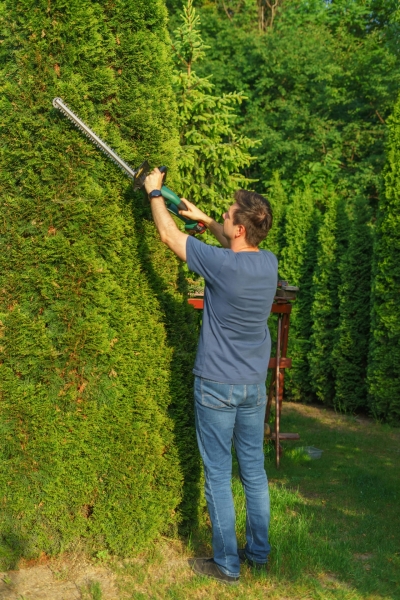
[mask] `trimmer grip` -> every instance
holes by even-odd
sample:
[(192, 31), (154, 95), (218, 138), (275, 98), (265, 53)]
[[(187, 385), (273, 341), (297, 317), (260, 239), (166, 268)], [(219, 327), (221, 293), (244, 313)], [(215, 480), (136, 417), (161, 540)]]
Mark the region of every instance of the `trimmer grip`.
[[(185, 223), (185, 231), (190, 235), (202, 234), (208, 228), (203, 223), (197, 222), (187, 218), (179, 214), (179, 211), (187, 210), (187, 206), (181, 200), (177, 194), (164, 185), (161, 188), (162, 195), (166, 202), (167, 209), (173, 214)], [(168, 167), (162, 166), (158, 169), (163, 175), (163, 182), (165, 182)]]
[(176, 205), (179, 210), (187, 210), (187, 207), (175, 193), (167, 187), (163, 185), (161, 189), (162, 196), (168, 201), (172, 202), (175, 206)]
[(207, 228), (203, 223), (197, 222), (186, 218), (179, 214), (177, 205), (167, 201), (166, 206), (169, 211), (180, 219), (185, 223), (185, 231), (190, 235), (202, 234)]
[(167, 174), (168, 170), (166, 166), (161, 166), (160, 165), (159, 170), (163, 175), (163, 182), (165, 183), (167, 176)]

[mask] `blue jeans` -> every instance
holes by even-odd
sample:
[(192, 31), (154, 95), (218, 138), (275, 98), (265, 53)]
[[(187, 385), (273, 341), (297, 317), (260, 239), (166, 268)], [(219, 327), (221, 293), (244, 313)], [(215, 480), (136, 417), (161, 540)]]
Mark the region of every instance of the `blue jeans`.
[(268, 532), (270, 516), (270, 509), (268, 483), (264, 467), (263, 439), (264, 435), (264, 418), (266, 406), (266, 384), (238, 385), (225, 384), (195, 377), (195, 411), (197, 440), (204, 466), (205, 480), (205, 493), (212, 526), (212, 540), (214, 559), (221, 571), (230, 576), (238, 576), (240, 569), (235, 528), (235, 514), (231, 487), (232, 465), (232, 440), (234, 444), (239, 464), (239, 470), (246, 497), (246, 541), (245, 551), (248, 558), (258, 563), (266, 563), (270, 548), (268, 541)]

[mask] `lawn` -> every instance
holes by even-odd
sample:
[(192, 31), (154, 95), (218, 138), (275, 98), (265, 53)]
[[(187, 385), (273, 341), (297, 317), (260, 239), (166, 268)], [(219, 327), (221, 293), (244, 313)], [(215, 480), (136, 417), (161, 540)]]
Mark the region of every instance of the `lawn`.
[[(206, 522), (185, 541), (163, 539), (146, 555), (114, 565), (121, 597), (134, 600), (161, 599), (214, 598), (220, 600), (231, 598), (251, 600), (266, 598), (285, 600), (306, 599), (367, 600), (400, 598), (400, 517), (398, 507), (400, 496), (400, 476), (398, 466), (400, 455), (400, 430), (362, 418), (342, 416), (324, 408), (286, 403), (283, 410), (282, 430), (300, 433), (300, 442), (287, 442), (279, 471), (275, 468), (273, 446), (266, 447), (266, 468), (270, 483), (271, 503), (271, 521), (270, 538), (272, 546), (269, 570), (264, 574), (257, 574), (247, 567), (243, 567), (239, 587), (231, 588), (192, 574), (186, 562), (192, 556), (208, 556), (211, 552), (209, 526)], [(237, 512), (237, 529), (240, 546), (244, 544), (245, 513), (243, 490), (235, 473), (233, 487)], [(321, 458), (313, 461), (295, 449), (306, 444), (324, 450)]]
[[(270, 535), (272, 550), (268, 572), (261, 575), (246, 567), (242, 568), (240, 585), (234, 588), (194, 575), (188, 566), (188, 559), (194, 556), (211, 556), (210, 527), (207, 518), (185, 539), (160, 539), (144, 554), (123, 560), (111, 558), (105, 549), (92, 558), (77, 541), (77, 551), (54, 558), (44, 555), (38, 560), (20, 562), (20, 570), (0, 574), (0, 600), (15, 600), (140, 600), (234, 599), (243, 600), (390, 600), (400, 599), (400, 476), (398, 466), (400, 455), (400, 430), (376, 423), (366, 418), (342, 416), (324, 408), (286, 403), (283, 410), (282, 431), (300, 433), (300, 442), (287, 442), (279, 471), (275, 467), (273, 446), (266, 446), (266, 467), (270, 483), (272, 517)], [(240, 546), (244, 544), (245, 513), (243, 490), (235, 472), (233, 485), (237, 514), (237, 528)], [(321, 458), (313, 461), (299, 452), (298, 447), (309, 445), (324, 450)]]

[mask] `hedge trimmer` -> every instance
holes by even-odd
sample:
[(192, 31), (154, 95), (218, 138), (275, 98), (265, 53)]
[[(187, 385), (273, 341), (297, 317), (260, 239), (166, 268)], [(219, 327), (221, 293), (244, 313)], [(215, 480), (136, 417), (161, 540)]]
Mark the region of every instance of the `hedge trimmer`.
[[(150, 169), (148, 162), (144, 161), (137, 169), (133, 169), (124, 161), (75, 114), (68, 107), (60, 98), (53, 98), (53, 106), (59, 110), (98, 147), (134, 181), (134, 190), (138, 190), (143, 188), (146, 177)], [(181, 216), (178, 211), (181, 210), (187, 210), (186, 206), (174, 192), (164, 185), (160, 189), (165, 201), (167, 209), (185, 223), (185, 231), (190, 235), (200, 234), (204, 232), (206, 227), (203, 223), (194, 221)], [(165, 182), (167, 171), (165, 165), (158, 168), (163, 173)]]

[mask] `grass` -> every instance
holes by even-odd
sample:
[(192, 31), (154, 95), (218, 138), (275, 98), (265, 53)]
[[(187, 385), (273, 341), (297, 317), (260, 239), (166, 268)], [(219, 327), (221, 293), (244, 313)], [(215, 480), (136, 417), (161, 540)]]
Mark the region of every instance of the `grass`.
[[(143, 600), (150, 598), (155, 600), (218, 599), (259, 600), (267, 597), (273, 600), (391, 600), (400, 598), (400, 518), (399, 514), (400, 486), (399, 464), (400, 454), (400, 430), (364, 419), (341, 416), (322, 408), (286, 404), (283, 411), (282, 428), (287, 431), (300, 433), (300, 442), (287, 442), (280, 470), (275, 469), (273, 446), (266, 447), (266, 467), (270, 482), (271, 504), (270, 540), (272, 547), (269, 570), (266, 574), (256, 574), (246, 567), (242, 569), (240, 586), (231, 588), (194, 575), (187, 566), (188, 557), (211, 555), (209, 522), (193, 532), (186, 541), (162, 540), (146, 555), (113, 566), (119, 581), (121, 599)], [(237, 513), (237, 529), (239, 545), (244, 545), (245, 515), (244, 494), (238, 478), (234, 473), (233, 488)], [(309, 445), (323, 449), (322, 459), (312, 460), (295, 448)]]
[(105, 600), (102, 593), (101, 584), (97, 581), (90, 581), (80, 589), (81, 595), (81, 600)]

